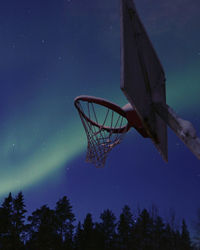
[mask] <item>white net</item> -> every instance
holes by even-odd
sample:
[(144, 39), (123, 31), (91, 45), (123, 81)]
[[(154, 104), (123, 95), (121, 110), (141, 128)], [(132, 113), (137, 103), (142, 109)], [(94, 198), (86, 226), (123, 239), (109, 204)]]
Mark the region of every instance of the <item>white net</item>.
[(91, 163), (95, 165), (95, 166), (99, 168), (104, 167), (107, 157), (108, 153), (117, 145), (121, 142), (125, 134), (128, 130), (128, 124), (127, 119), (118, 113), (113, 110), (101, 105), (92, 102), (82, 101), (78, 101), (77, 103), (79, 114), (85, 130), (87, 137), (88, 142), (87, 151), (86, 161)]

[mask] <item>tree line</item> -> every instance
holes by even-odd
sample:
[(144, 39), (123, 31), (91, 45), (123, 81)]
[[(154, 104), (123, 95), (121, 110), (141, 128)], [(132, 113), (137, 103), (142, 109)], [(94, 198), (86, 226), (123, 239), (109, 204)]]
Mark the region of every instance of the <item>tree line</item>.
[(0, 249), (5, 250), (88, 250), (182, 250), (199, 249), (192, 246), (190, 236), (184, 219), (179, 229), (173, 223), (165, 222), (163, 218), (159, 216), (156, 208), (149, 210), (145, 209), (138, 211), (137, 215), (132, 213), (130, 207), (125, 204), (118, 219), (112, 211), (108, 209), (103, 211), (100, 215), (98, 222), (94, 222), (91, 213), (87, 214), (83, 222), (77, 222), (69, 199), (65, 196), (57, 201), (54, 210), (45, 205), (33, 211), (31, 215), (26, 217), (26, 208), (22, 192), (19, 192), (14, 198), (11, 193), (3, 201), (0, 208)]

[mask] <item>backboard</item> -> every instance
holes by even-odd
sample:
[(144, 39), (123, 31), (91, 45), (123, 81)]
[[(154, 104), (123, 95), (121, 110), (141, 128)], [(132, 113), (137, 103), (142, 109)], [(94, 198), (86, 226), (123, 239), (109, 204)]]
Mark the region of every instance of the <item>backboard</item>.
[(166, 124), (154, 110), (153, 105), (155, 103), (166, 104), (165, 81), (165, 76), (164, 71), (148, 36), (142, 23), (141, 22), (136, 10), (133, 0), (121, 0), (121, 88), (130, 103), (136, 110), (148, 134), (165, 161), (168, 161), (167, 128)]

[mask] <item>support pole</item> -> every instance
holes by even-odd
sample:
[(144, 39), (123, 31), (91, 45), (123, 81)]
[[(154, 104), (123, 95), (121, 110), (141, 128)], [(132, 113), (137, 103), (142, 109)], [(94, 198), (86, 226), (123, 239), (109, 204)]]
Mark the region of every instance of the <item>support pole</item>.
[(161, 104), (162, 103), (155, 103), (154, 102), (153, 107), (155, 111), (167, 124), (183, 142), (192, 152), (200, 161), (200, 138), (197, 137), (196, 132), (191, 122), (183, 119), (177, 116), (177, 115), (170, 106)]

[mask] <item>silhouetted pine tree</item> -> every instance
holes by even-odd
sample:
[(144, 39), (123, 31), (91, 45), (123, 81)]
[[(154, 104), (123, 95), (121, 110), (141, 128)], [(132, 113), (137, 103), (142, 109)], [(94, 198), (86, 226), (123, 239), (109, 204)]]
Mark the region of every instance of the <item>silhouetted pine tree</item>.
[(22, 192), (19, 192), (17, 196), (13, 200), (13, 212), (12, 221), (14, 233), (14, 236), (15, 248), (20, 249), (22, 249), (24, 245), (25, 235), (25, 227), (24, 223), (26, 210), (25, 208), (24, 199)]
[(135, 243), (134, 240), (134, 230), (133, 232), (134, 223), (133, 216), (129, 207), (130, 206), (125, 205), (123, 209), (122, 208), (122, 213), (120, 214), (120, 218), (119, 220), (117, 229), (118, 233), (118, 243), (119, 249), (128, 250), (135, 249), (133, 248)]
[(49, 209), (46, 205), (45, 205), (38, 209), (31, 214), (33, 215), (28, 217), (28, 221), (30, 222), (29, 226), (30, 232), (30, 238), (28, 243), (27, 244), (27, 248), (31, 250), (45, 250), (60, 249), (60, 246), (58, 237), (56, 229), (56, 219), (54, 210)]
[(95, 231), (94, 228), (94, 224), (92, 218), (92, 216), (89, 212), (86, 216), (86, 217), (83, 224), (82, 239), (82, 250), (91, 250), (95, 249), (96, 242), (94, 236)]
[[(102, 249), (109, 250), (114, 249), (116, 246), (116, 218), (112, 211), (108, 209), (104, 211), (100, 216), (101, 221), (98, 226), (99, 226), (99, 230), (98, 230), (102, 237), (101, 236)], [(97, 229), (97, 226), (96, 227)]]
[(169, 250), (173, 249), (173, 232), (171, 228), (169, 223), (166, 223), (164, 226), (164, 230), (163, 234), (162, 243), (163, 250)]
[(165, 229), (164, 227), (165, 225), (161, 217), (159, 216), (155, 217), (154, 220), (153, 225), (154, 223), (153, 232), (153, 246), (154, 250), (157, 250), (164, 249), (165, 245), (164, 238), (165, 233)]
[(182, 221), (181, 233), (180, 238), (181, 236), (180, 240), (181, 244), (180, 242), (180, 249), (183, 250), (190, 250), (191, 248), (191, 244), (189, 232), (187, 228), (187, 226), (184, 219)]
[(95, 246), (95, 250), (104, 250), (105, 248), (105, 234), (103, 230), (102, 229), (101, 223), (96, 223), (98, 222), (94, 223), (93, 239), (93, 246)]
[(135, 249), (150, 250), (154, 250), (153, 239), (153, 230), (154, 226), (153, 224), (153, 220), (146, 209), (143, 209), (141, 213), (140, 213), (135, 226), (135, 233), (136, 241), (134, 250)]
[(76, 231), (74, 237), (74, 249), (77, 250), (82, 250), (82, 244), (83, 246), (82, 241), (82, 232), (83, 232), (81, 223), (79, 220), (77, 227), (76, 226)]
[(8, 197), (5, 198), (2, 204), (0, 211), (0, 245), (1, 249), (6, 249), (4, 250), (11, 249), (12, 249), (13, 245), (13, 226), (12, 222), (13, 210), (13, 198), (11, 193), (9, 193)]
[(73, 223), (75, 220), (75, 216), (72, 211), (72, 207), (69, 200), (68, 200), (66, 196), (63, 197), (63, 198), (59, 200), (56, 204), (55, 212), (56, 218), (56, 229), (60, 238), (61, 239), (63, 243), (63, 247), (70, 250), (73, 249), (73, 235), (74, 227)]

